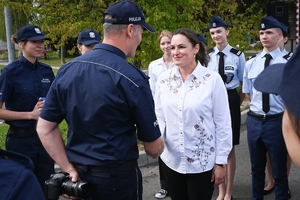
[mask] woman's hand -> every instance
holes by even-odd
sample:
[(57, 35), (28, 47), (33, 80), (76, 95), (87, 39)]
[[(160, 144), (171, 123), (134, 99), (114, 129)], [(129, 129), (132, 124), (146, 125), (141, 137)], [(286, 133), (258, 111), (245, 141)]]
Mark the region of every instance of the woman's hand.
[(226, 173), (226, 168), (218, 165), (215, 165), (214, 169), (213, 170), (211, 182), (215, 181), (214, 182), (214, 187), (216, 187), (225, 181)]

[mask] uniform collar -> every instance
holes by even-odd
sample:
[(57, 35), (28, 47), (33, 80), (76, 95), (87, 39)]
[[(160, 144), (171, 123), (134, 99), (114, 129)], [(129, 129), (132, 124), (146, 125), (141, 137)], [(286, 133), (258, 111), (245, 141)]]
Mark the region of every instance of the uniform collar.
[(114, 46), (108, 44), (100, 43), (98, 44), (96, 44), (94, 48), (95, 50), (100, 49), (106, 50), (116, 54), (126, 60), (126, 57), (125, 53), (118, 48)]
[[(230, 43), (228, 43), (225, 48), (220, 52), (222, 52), (226, 55), (228, 56), (232, 47), (228, 44)], [(218, 46), (215, 46), (214, 49), (214, 53), (217, 54), (218, 54), (220, 50), (216, 47)]]
[(284, 54), (281, 52), (279, 46), (278, 48), (272, 51), (273, 52), (266, 52), (264, 49), (260, 55), (262, 57), (263, 57), (268, 53), (272, 56), (272, 59), (274, 59), (280, 55)]
[[(197, 79), (201, 78), (201, 72), (202, 70), (200, 69), (204, 68), (204, 65), (203, 67), (199, 61), (198, 62), (198, 63), (196, 67), (192, 73), (191, 72), (190, 76), (193, 76), (197, 78)], [(174, 71), (174, 76), (179, 77), (181, 77), (181, 75), (179, 71), (179, 67), (176, 67)]]
[(31, 68), (36, 68), (38, 63), (38, 61), (37, 59), (35, 63), (32, 63), (26, 59), (22, 54), (19, 59), (19, 62), (26, 66), (26, 67)]

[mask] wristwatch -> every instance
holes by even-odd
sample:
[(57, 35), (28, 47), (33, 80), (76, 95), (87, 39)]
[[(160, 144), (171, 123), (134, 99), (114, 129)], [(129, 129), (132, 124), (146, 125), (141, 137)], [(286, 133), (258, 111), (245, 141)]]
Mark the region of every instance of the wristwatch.
[(218, 166), (223, 167), (221, 168), (226, 168), (226, 164), (215, 164)]

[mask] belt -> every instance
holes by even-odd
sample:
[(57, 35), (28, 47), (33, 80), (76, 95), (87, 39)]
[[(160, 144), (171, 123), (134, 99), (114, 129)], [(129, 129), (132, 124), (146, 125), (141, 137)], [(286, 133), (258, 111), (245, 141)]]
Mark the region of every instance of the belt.
[(249, 116), (254, 117), (260, 119), (270, 119), (281, 118), (283, 116), (283, 112), (277, 114), (267, 115), (263, 115), (257, 114), (250, 110), (249, 111), (247, 114)]
[(102, 173), (109, 173), (113, 171), (118, 171), (122, 172), (123, 171), (127, 171), (133, 169), (138, 166), (137, 161), (138, 160), (132, 160), (130, 161), (126, 161), (120, 165), (116, 167), (101, 167), (88, 165), (74, 164), (75, 167), (78, 168), (88, 171)]
[(20, 128), (12, 126), (10, 126), (7, 134), (8, 137), (24, 137), (37, 136), (36, 128)]
[(237, 90), (235, 89), (229, 89), (231, 90), (227, 90), (227, 93), (237, 92)]

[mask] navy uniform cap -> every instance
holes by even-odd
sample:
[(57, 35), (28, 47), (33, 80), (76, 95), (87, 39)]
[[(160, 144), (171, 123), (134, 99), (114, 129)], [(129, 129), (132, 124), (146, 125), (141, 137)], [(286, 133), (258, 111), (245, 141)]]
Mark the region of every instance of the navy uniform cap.
[(216, 16), (212, 17), (212, 18), (209, 25), (208, 29), (220, 27), (223, 27), (228, 28), (228, 26), (226, 22), (222, 19), (219, 17)]
[(92, 29), (87, 29), (85, 30), (84, 30), (79, 34), (77, 42), (78, 44), (89, 45), (95, 43), (100, 43), (100, 36), (98, 32)]
[(198, 34), (197, 34), (199, 41), (205, 43), (203, 44), (207, 45), (207, 43), (204, 36), (202, 36), (204, 35), (200, 33)]
[(284, 23), (280, 22), (279, 22), (281, 26), (280, 27), (284, 35), (287, 36), (288, 34), (288, 28)]
[(298, 46), (295, 52), (292, 56), (287, 63), (274, 64), (269, 66), (260, 73), (256, 79), (254, 83), (255, 89), (262, 92), (275, 94), (279, 94), (283, 100), (285, 104), (298, 119), (300, 119), (300, 77), (299, 79), (300, 73), (300, 69), (299, 65), (300, 59), (300, 46)]
[(139, 24), (143, 26), (146, 29), (151, 32), (155, 32), (155, 30), (148, 24), (145, 21), (144, 15), (140, 7), (135, 3), (131, 1), (127, 0), (123, 0), (121, 1), (116, 3), (112, 5), (104, 12), (104, 17), (107, 13), (108, 14), (112, 16), (112, 19), (104, 19), (104, 23), (121, 24)]
[(17, 33), (17, 40), (18, 42), (25, 41), (32, 41), (47, 40), (51, 40), (51, 39), (43, 35), (43, 34), (38, 26), (31, 25), (27, 25), (20, 28)]
[(262, 18), (260, 22), (259, 30), (264, 30), (272, 28), (277, 28), (275, 27), (281, 28), (281, 25), (279, 21), (275, 18), (271, 16), (267, 16), (263, 18)]

